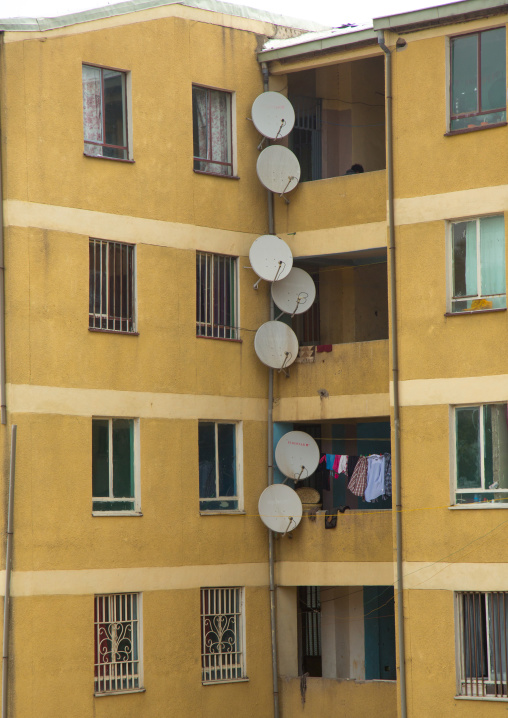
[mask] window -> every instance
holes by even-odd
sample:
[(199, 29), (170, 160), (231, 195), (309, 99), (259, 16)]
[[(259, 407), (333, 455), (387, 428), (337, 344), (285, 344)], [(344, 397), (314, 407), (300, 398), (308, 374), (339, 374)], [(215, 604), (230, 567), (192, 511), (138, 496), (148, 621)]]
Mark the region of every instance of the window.
[(138, 423), (132, 419), (116, 418), (93, 418), (92, 423), (92, 470), (93, 512), (130, 512), (139, 511), (139, 490), (135, 456), (138, 442)]
[(89, 239), (89, 328), (96, 329), (132, 333), (136, 332), (135, 323), (135, 315), (134, 246), (127, 244), (96, 239)]
[(243, 590), (239, 588), (202, 588), (201, 593), (201, 637), (202, 679), (203, 683), (224, 682), (245, 679), (243, 597)]
[(459, 639), (457, 660), (459, 679), (458, 691), (460, 695), (479, 697), (508, 697), (507, 644), (508, 594), (504, 592), (462, 592), (457, 594), (458, 622)]
[(194, 170), (207, 173), (228, 176), (233, 176), (232, 144), (232, 93), (196, 86), (192, 86), (193, 125), (193, 138)]
[(142, 687), (140, 621), (141, 595), (135, 594), (124, 594), (100, 595), (95, 596), (94, 635), (95, 663), (95, 693), (99, 694), (137, 690)]
[(456, 481), (455, 498), (457, 504), (464, 504), (489, 502), (495, 505), (508, 503), (508, 446), (507, 403), (472, 406), (456, 407), (455, 412)]
[(127, 73), (118, 70), (87, 65), (82, 65), (83, 103), (84, 153), (91, 156), (99, 156), (117, 159), (128, 159), (126, 81)]
[(237, 316), (237, 258), (227, 256), (198, 252), (196, 256), (196, 332), (197, 336), (209, 337), (225, 339), (238, 339)]
[(450, 130), (456, 130), (506, 122), (506, 52), (505, 27), (457, 37), (451, 39), (451, 117)]
[(451, 262), (452, 272), (451, 283), (452, 287), (451, 308), (452, 313), (482, 309), (506, 308), (505, 247), (504, 215), (494, 216), (456, 222), (451, 225), (452, 241), (452, 258)]
[(241, 430), (239, 424), (200, 421), (198, 426), (199, 462), (199, 482), (200, 510), (236, 510), (240, 508), (240, 503), (237, 480), (239, 459), (237, 452), (238, 435)]

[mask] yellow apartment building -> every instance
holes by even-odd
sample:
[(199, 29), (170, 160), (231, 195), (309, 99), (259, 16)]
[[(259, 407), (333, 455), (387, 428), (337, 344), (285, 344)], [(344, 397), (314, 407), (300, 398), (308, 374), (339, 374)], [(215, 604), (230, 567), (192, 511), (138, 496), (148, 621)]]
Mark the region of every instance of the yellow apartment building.
[[(61, 18), (0, 20), (1, 221), (0, 246), (0, 372), (4, 627), (2, 718), (161, 718), (166, 716), (291, 718), (325, 715), (389, 718), (504, 716), (508, 701), (508, 397), (505, 213), (508, 209), (508, 145), (506, 59), (507, 2), (472, 0), (374, 20), (373, 26), (328, 28), (214, 0), (134, 0)], [(249, 253), (256, 238), (277, 235), (290, 248), (293, 266), (311, 275), (317, 296), (308, 312), (293, 315), (273, 310), (270, 281), (258, 281)], [(301, 523), (287, 534), (269, 532), (258, 512), (258, 498), (271, 481), (288, 485), (305, 498)], [(273, 449), (289, 431), (305, 431), (317, 444), (324, 462), (304, 481), (290, 482), (277, 469)], [(258, 179), (257, 159), (269, 143), (289, 148), (299, 161), (300, 183), (288, 194), (268, 191)], [(298, 357), (284, 370), (269, 369), (256, 356), (256, 331), (270, 319), (290, 326), (298, 341)], [(282, 93), (295, 109), (294, 129), (282, 138), (263, 139), (253, 121), (252, 103), (266, 91)], [(372, 495), (371, 466), (383, 466), (383, 489)], [(364, 467), (363, 489), (354, 482), (357, 466)]]

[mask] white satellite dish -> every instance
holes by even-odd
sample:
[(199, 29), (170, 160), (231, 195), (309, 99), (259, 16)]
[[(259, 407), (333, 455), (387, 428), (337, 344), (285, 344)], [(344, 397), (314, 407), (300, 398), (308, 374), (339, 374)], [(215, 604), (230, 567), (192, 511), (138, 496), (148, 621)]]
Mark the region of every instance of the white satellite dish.
[(311, 276), (305, 271), (299, 268), (293, 267), (287, 276), (272, 285), (271, 292), (274, 303), (284, 312), (291, 315), (300, 314), (310, 309), (315, 299), (316, 293), (316, 289), (315, 284)]
[(257, 172), (259, 180), (266, 188), (275, 193), (282, 194), (289, 192), (296, 187), (299, 181), (301, 172), (300, 165), (296, 156), (292, 151), (281, 145), (272, 145), (265, 148), (260, 154), (257, 161)]
[(276, 321), (270, 321), (265, 323), (257, 330), (254, 341), (254, 347), (257, 355), (261, 362), (270, 368), (281, 370), (291, 365), (297, 357), (299, 348), (297, 336), (292, 329), (284, 323)]
[(252, 120), (257, 130), (266, 137), (275, 140), (287, 136), (293, 128), (295, 121), (295, 113), (291, 102), (283, 95), (277, 92), (270, 91), (260, 94), (255, 100), (252, 107)]
[(262, 235), (255, 240), (251, 246), (249, 253), (249, 257), (252, 268), (259, 277), (267, 281), (274, 282), (281, 280), (289, 274), (292, 268), (293, 262), (293, 257), (289, 246), (281, 239), (275, 235)]
[(299, 431), (291, 431), (281, 437), (277, 445), (275, 453), (275, 458), (277, 466), (284, 475), (294, 480), (302, 480), (307, 478), (313, 474), (317, 469), (320, 457), (319, 449), (317, 444), (311, 436), (305, 432)]
[(258, 502), (258, 510), (261, 519), (266, 526), (273, 531), (279, 533), (284, 534), (292, 530), (297, 527), (301, 520), (302, 514), (302, 503), (299, 497), (293, 489), (283, 484), (272, 484), (263, 491)]

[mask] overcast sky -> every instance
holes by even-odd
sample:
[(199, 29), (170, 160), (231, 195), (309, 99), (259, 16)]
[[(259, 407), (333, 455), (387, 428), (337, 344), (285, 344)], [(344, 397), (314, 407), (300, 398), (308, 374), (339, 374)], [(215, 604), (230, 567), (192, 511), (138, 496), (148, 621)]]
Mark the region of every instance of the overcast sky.
[[(450, 4), (450, 0), (433, 1), (423, 0), (356, 0), (340, 3), (335, 0), (232, 0), (236, 4), (250, 6), (293, 17), (311, 20), (327, 25), (336, 26), (346, 23), (368, 23), (374, 18), (444, 4)], [(0, 18), (17, 17), (50, 17), (115, 4), (106, 0), (0, 0)]]

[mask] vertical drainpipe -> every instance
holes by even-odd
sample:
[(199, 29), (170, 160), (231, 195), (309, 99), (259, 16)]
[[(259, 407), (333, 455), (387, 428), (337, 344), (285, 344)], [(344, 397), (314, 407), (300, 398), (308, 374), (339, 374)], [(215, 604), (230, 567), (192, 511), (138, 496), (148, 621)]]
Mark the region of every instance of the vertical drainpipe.
[[(269, 581), (271, 636), (272, 660), (273, 692), (273, 712), (274, 718), (279, 718), (279, 703), (277, 657), (276, 612), (276, 599), (274, 569), (275, 560), (274, 555), (274, 533), (269, 528)], [(269, 367), (268, 396), (267, 442), (267, 475), (268, 485), (273, 485), (273, 386), (274, 370)], [(268, 232), (271, 236), (275, 233), (273, 195), (271, 191), (267, 189), (268, 217)], [(263, 77), (263, 87), (265, 93), (269, 90), (269, 73), (266, 63), (260, 63)], [(273, 322), (275, 315), (273, 302), (270, 296), (269, 302), (270, 306), (269, 319)]]
[(8, 678), (9, 656), (9, 620), (10, 590), (12, 559), (13, 529), (14, 490), (16, 452), (16, 445), (17, 425), (12, 425), (11, 446), (10, 469), (8, 501), (7, 524), (7, 535), (5, 577), (4, 611), (3, 624), (3, 646), (2, 669), (2, 701), (1, 718), (7, 718), (8, 714)]
[(400, 431), (399, 390), (398, 341), (396, 291), (396, 270), (394, 208), (393, 153), (392, 128), (393, 121), (392, 108), (392, 58), (391, 53), (384, 41), (384, 31), (378, 31), (378, 43), (386, 57), (386, 98), (387, 150), (388, 198), (389, 250), (390, 281), (389, 286), (393, 385), (394, 445), (394, 458), (396, 497), (396, 553), (398, 597), (397, 606), (398, 646), (400, 669), (400, 718), (406, 718), (407, 713), (406, 704), (405, 644), (404, 635), (403, 584), (402, 545), (402, 511), (401, 488)]
[[(1, 118), (0, 120), (0, 421), (4, 426), (7, 422), (6, 413), (6, 383), (5, 360), (5, 303), (4, 280), (4, 231), (3, 208), (2, 169), (2, 145)], [(4, 37), (4, 33), (0, 32), (0, 50), (4, 48), (3, 41)]]

